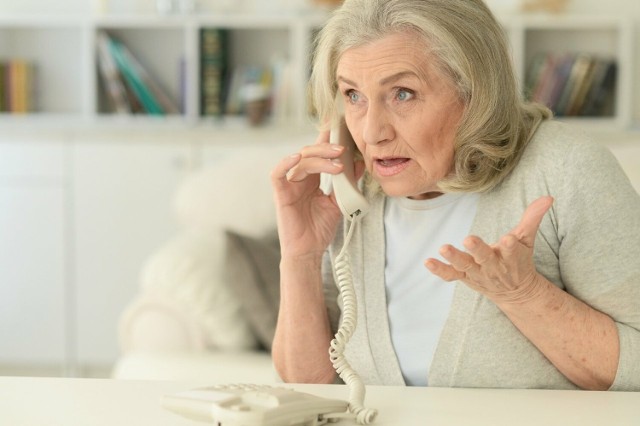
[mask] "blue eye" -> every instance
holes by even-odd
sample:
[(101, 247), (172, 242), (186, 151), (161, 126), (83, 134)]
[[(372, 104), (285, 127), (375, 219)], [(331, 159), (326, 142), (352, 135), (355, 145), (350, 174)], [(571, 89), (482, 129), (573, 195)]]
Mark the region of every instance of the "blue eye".
[(399, 89), (396, 94), (396, 98), (400, 101), (405, 101), (411, 99), (412, 95), (413, 94), (409, 91), (405, 89)]
[(351, 104), (353, 104), (357, 103), (360, 99), (360, 95), (355, 90), (351, 89), (344, 92), (344, 96), (347, 98), (347, 102)]

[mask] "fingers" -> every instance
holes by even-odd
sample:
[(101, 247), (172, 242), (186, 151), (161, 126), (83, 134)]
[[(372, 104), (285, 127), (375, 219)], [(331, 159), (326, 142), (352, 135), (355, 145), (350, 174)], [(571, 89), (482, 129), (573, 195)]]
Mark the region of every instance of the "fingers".
[(271, 179), (274, 185), (282, 185), (286, 180), (286, 176), (289, 170), (299, 163), (301, 157), (301, 153), (295, 153), (280, 160), (272, 171), (271, 174)]
[(496, 258), (496, 254), (492, 247), (486, 244), (483, 240), (478, 237), (474, 236), (468, 236), (463, 242), (464, 246), (477, 264), (482, 265), (486, 264), (495, 260)]
[(332, 145), (323, 142), (323, 138), (319, 136), (317, 144), (305, 147), (299, 153), (299, 161), (288, 168), (285, 173), (286, 179), (290, 182), (298, 182), (306, 179), (309, 175), (322, 173), (335, 174), (339, 173), (343, 170), (343, 166), (338, 159), (344, 150), (344, 147), (337, 145)]
[(431, 272), (446, 281), (450, 282), (463, 279), (465, 275), (451, 266), (444, 263), (436, 259), (430, 258), (424, 262), (425, 267)]
[(518, 225), (511, 230), (510, 234), (514, 236), (523, 244), (532, 249), (537, 231), (545, 214), (550, 208), (554, 200), (552, 196), (544, 196), (537, 199), (530, 204), (525, 211)]
[(477, 265), (473, 257), (468, 253), (463, 252), (448, 244), (441, 247), (440, 253), (444, 259), (448, 261), (453, 268), (462, 273), (466, 274), (476, 267)]

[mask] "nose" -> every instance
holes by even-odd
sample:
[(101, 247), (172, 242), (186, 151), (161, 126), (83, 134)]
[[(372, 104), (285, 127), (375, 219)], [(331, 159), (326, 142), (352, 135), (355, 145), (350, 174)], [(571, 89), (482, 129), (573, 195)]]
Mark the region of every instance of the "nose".
[(389, 119), (388, 112), (383, 104), (375, 102), (370, 102), (365, 118), (362, 137), (365, 144), (375, 145), (392, 139), (394, 135), (393, 127)]

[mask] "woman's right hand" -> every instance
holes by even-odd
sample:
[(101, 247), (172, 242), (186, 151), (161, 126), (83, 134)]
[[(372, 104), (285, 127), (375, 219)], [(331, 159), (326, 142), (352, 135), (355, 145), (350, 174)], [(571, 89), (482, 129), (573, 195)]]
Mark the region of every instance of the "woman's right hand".
[(329, 144), (329, 132), (321, 132), (315, 144), (302, 148), (300, 152), (282, 159), (272, 171), (271, 177), (275, 201), (282, 258), (313, 258), (320, 259), (334, 236), (339, 222), (342, 216), (333, 195), (325, 195), (320, 188), (320, 173), (337, 174), (343, 171), (343, 166), (338, 160), (345, 147)]

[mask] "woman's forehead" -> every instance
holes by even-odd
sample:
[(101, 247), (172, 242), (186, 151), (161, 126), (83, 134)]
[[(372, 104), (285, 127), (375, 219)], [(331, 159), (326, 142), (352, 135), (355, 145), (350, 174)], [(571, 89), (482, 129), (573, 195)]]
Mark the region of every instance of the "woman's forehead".
[(429, 50), (426, 42), (414, 34), (410, 33), (395, 33), (345, 50), (339, 58), (337, 66), (337, 77), (355, 78), (359, 75), (365, 77), (380, 73), (384, 74), (408, 71), (425, 80), (433, 77), (436, 72), (435, 57)]

